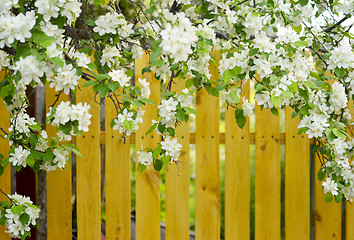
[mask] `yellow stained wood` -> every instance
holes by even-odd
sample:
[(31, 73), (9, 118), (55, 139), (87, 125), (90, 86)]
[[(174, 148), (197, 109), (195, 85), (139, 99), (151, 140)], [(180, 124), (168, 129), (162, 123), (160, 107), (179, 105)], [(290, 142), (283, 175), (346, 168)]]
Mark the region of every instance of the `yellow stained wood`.
[[(3, 174), (0, 177), (0, 189), (6, 193), (7, 194), (11, 194), (11, 165), (9, 164), (4, 170)], [(0, 100), (0, 111), (1, 115), (0, 120), (0, 127), (1, 127), (6, 131), (7, 131), (10, 125), (9, 116), (10, 116), (2, 100)], [(0, 137), (0, 153), (1, 155), (2, 153), (5, 158), (8, 156), (8, 151), (10, 150), (9, 143), (8, 141)], [(1, 225), (0, 226), (0, 239), (3, 240), (9, 240), (11, 239), (7, 233), (5, 233), (5, 229), (6, 228)], [(8, 201), (9, 199), (4, 196), (4, 195), (0, 193), (0, 202), (3, 201)], [(0, 81), (2, 81), (4, 76), (4, 71), (0, 71)], [(0, 135), (4, 136), (3, 135), (3, 133), (1, 131)]]
[[(330, 203), (325, 202), (324, 198), (324, 194), (322, 190), (322, 183), (324, 180), (321, 183), (316, 177), (315, 186), (315, 213), (314, 217), (315, 223), (315, 239), (318, 240), (322, 239), (331, 240), (341, 240), (341, 203), (334, 202)], [(317, 154), (315, 154), (315, 174), (317, 177), (317, 173), (321, 165), (319, 160)]]
[[(346, 240), (354, 240), (354, 208), (353, 203), (351, 203), (347, 202), (346, 205)], [(354, 113), (353, 102), (351, 99), (348, 104), (349, 111), (353, 119)], [(347, 131), (349, 135), (351, 135), (350, 132), (351, 131)], [(350, 136), (353, 137), (354, 137), (354, 136)]]
[[(225, 155), (225, 225), (225, 240), (245, 240), (250, 238), (250, 164), (249, 147), (250, 143), (249, 122), (249, 118), (242, 130), (237, 126), (233, 108), (228, 108), (225, 113)], [(249, 99), (250, 90), (248, 81), (244, 86), (242, 94), (246, 99)]]
[(256, 111), (255, 146), (255, 240), (262, 240), (269, 239), (276, 240), (280, 240), (280, 221), (281, 217), (280, 213), (281, 209), (280, 196), (280, 143), (279, 122), (279, 118), (273, 115), (270, 110), (264, 109), (262, 112), (257, 104)]
[[(219, 123), (220, 119), (219, 112), (219, 98), (209, 95), (204, 88), (197, 94), (196, 101), (197, 114), (196, 121), (196, 207), (195, 205), (196, 240), (213, 240), (220, 239), (220, 194), (219, 171)], [(217, 69), (216, 65), (210, 64), (210, 72), (214, 80), (218, 78)]]
[(106, 240), (126, 239), (130, 239), (131, 235), (130, 219), (131, 198), (130, 191), (130, 143), (128, 137), (125, 144), (118, 130), (114, 131), (113, 130), (110, 125), (111, 121), (116, 115), (116, 110), (112, 100), (106, 97), (105, 106), (105, 171), (106, 211)]
[[(153, 168), (153, 164), (146, 170), (140, 174), (136, 171), (136, 240), (160, 240), (160, 179), (159, 172), (156, 172)], [(136, 133), (136, 150), (138, 151), (148, 147), (155, 148), (160, 141), (160, 137), (154, 132), (146, 136), (144, 134), (148, 131), (152, 124), (152, 120), (156, 118), (157, 106), (149, 104), (142, 108), (145, 112), (142, 123)], [(141, 72), (144, 67), (148, 65), (148, 55), (146, 54), (140, 59), (136, 61), (136, 79), (145, 77), (150, 84), (151, 93), (150, 98), (152, 100), (158, 105), (160, 101), (160, 87), (159, 82), (154, 77), (153, 73), (146, 73), (142, 76)]]
[[(60, 239), (67, 240), (72, 239), (72, 215), (71, 200), (72, 196), (71, 177), (71, 166), (67, 164), (67, 170), (60, 170), (48, 172), (46, 177), (47, 191), (47, 240), (53, 240)], [(55, 92), (54, 88), (49, 88), (47, 85), (46, 90), (46, 104), (47, 108), (46, 111), (49, 112), (49, 108), (55, 101), (57, 92)], [(52, 124), (47, 124), (46, 129), (48, 137), (56, 137), (56, 128), (51, 125)], [(57, 104), (57, 105), (62, 101), (67, 101), (69, 100), (68, 96), (62, 93)]]
[(298, 130), (297, 126), (299, 122), (299, 118), (290, 118), (293, 110), (287, 106), (286, 111), (285, 125), (286, 129), (285, 150), (285, 232), (287, 240), (310, 239), (310, 141), (307, 136), (308, 135), (302, 134), (301, 136), (297, 134)]
[[(101, 238), (101, 205), (100, 201), (101, 197), (100, 184), (101, 179), (100, 174), (100, 108), (99, 104), (95, 102), (92, 88), (82, 88), (83, 83), (81, 80), (81, 90), (77, 91), (76, 102), (87, 102), (91, 107), (89, 111), (92, 115), (91, 120), (91, 124), (88, 132), (83, 133), (81, 137), (77, 136), (76, 141), (77, 145), (84, 158), (77, 157), (77, 216), (78, 238), (80, 240), (96, 240)], [(99, 96), (97, 100), (99, 103)]]
[[(176, 129), (176, 136), (179, 142), (182, 146), (181, 155), (180, 153), (178, 165), (174, 163), (168, 166), (165, 177), (166, 185), (166, 240), (182, 240), (189, 239), (189, 189), (190, 179), (189, 144), (190, 137), (189, 128), (189, 123), (182, 122)], [(178, 94), (184, 89), (185, 81), (176, 79), (177, 85), (172, 87)]]

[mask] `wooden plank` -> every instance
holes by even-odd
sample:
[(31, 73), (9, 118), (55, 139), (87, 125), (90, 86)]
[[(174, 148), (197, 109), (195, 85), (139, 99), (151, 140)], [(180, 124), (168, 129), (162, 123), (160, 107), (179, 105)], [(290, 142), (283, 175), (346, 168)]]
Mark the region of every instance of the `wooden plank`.
[[(166, 187), (166, 240), (180, 240), (189, 239), (189, 195), (190, 173), (189, 148), (190, 135), (189, 130), (190, 124), (183, 122), (176, 129), (176, 136), (182, 147), (178, 165), (174, 163), (172, 165), (168, 166), (165, 177)], [(184, 88), (184, 81), (176, 79), (177, 85), (172, 87), (177, 93), (181, 93)]]
[[(332, 203), (327, 203), (324, 199), (324, 194), (322, 190), (322, 182), (318, 181), (317, 176), (315, 180), (315, 214), (314, 218), (315, 222), (315, 240), (325, 239), (332, 240), (341, 240), (341, 203), (337, 203), (333, 201)], [(319, 160), (317, 154), (315, 154), (315, 177), (321, 165)]]
[[(197, 117), (196, 118), (196, 193), (195, 220), (196, 240), (220, 239), (220, 205), (219, 160), (219, 124), (220, 120), (219, 103), (219, 98), (212, 96), (203, 88), (197, 95), (196, 100)], [(218, 78), (217, 68), (214, 64), (210, 64), (210, 72), (212, 75), (212, 81)]]
[[(155, 172), (152, 165), (140, 175), (137, 171), (136, 174), (136, 240), (160, 240), (160, 179), (159, 172)], [(145, 112), (142, 123), (136, 133), (136, 150), (138, 151), (148, 147), (155, 148), (160, 140), (160, 138), (155, 131), (151, 134), (145, 136), (145, 134), (152, 125), (152, 121), (156, 118), (157, 106), (149, 104), (142, 108)], [(159, 105), (160, 99), (160, 83), (154, 77), (154, 73), (146, 73), (142, 76), (141, 72), (144, 67), (148, 65), (148, 61), (149, 59), (147, 53), (140, 59), (136, 61), (136, 79), (145, 77), (150, 84), (151, 94), (149, 98)]]
[(110, 125), (111, 120), (116, 116), (116, 110), (112, 101), (108, 98), (106, 98), (105, 105), (105, 153), (105, 176), (106, 208), (106, 240), (126, 239), (130, 239), (131, 235), (130, 212), (131, 208), (130, 181), (130, 143), (128, 137), (125, 145), (119, 131), (113, 131)]
[[(0, 189), (6, 193), (7, 194), (11, 194), (11, 162), (4, 170), (3, 174), (0, 177)], [(2, 100), (0, 100), (0, 111), (1, 115), (0, 122), (0, 127), (2, 127), (6, 132), (10, 126), (10, 122), (8, 118), (10, 117), (10, 116)], [(8, 152), (10, 149), (8, 140), (6, 140), (2, 138), (0, 138), (0, 154), (3, 154), (4, 158), (8, 157)], [(1, 225), (0, 226), (0, 239), (5, 240), (10, 240), (9, 234), (5, 233), (5, 227)], [(8, 199), (2, 194), (0, 194), (0, 201), (8, 201)], [(4, 71), (0, 71), (0, 81), (2, 81), (4, 77)], [(3, 135), (3, 133), (0, 134)]]
[(297, 127), (299, 122), (299, 118), (290, 118), (293, 111), (290, 107), (286, 107), (285, 126), (286, 130), (285, 149), (285, 232), (287, 240), (310, 239), (310, 140), (305, 134), (297, 135), (298, 129)]
[(82, 88), (83, 81), (80, 81), (81, 91), (78, 91), (76, 98), (77, 103), (82, 102), (87, 102), (92, 107), (89, 111), (92, 115), (91, 120), (91, 124), (89, 127), (89, 131), (76, 138), (77, 145), (84, 158), (77, 157), (77, 217), (78, 239), (81, 240), (96, 240), (101, 238), (101, 193), (100, 184), (101, 180), (100, 173), (100, 123), (100, 108), (99, 104), (95, 102), (92, 88)]
[[(225, 240), (245, 240), (250, 238), (250, 154), (249, 145), (250, 147), (249, 118), (246, 124), (241, 130), (237, 125), (235, 120), (234, 109), (230, 108), (225, 111), (225, 128), (227, 129), (225, 133)], [(244, 86), (242, 94), (246, 99), (249, 99), (250, 90), (249, 80)]]
[[(72, 194), (71, 167), (67, 165), (68, 170), (58, 170), (47, 173), (46, 177), (47, 191), (47, 240), (53, 240), (60, 239), (67, 240), (72, 239), (72, 209), (71, 205)], [(47, 84), (46, 89), (46, 105), (47, 107), (46, 111), (49, 112), (49, 108), (55, 101), (57, 92), (55, 92), (54, 88), (49, 88)], [(48, 137), (56, 137), (56, 128), (50, 124), (47, 124), (46, 129)], [(62, 94), (59, 99), (58, 104), (62, 101), (69, 101), (68, 95)]]
[(256, 110), (255, 155), (255, 239), (258, 240), (270, 239), (275, 240), (280, 240), (281, 203), (280, 198), (280, 146), (279, 118), (274, 116), (269, 109), (261, 110), (257, 104)]
[[(346, 231), (346, 240), (354, 240), (354, 207), (353, 203), (347, 202), (346, 205), (346, 229), (345, 227)], [(354, 114), (353, 101), (353, 100), (350, 100), (348, 104), (349, 111), (353, 119)], [(349, 132), (351, 131), (348, 131), (348, 134), (352, 135)], [(350, 136), (353, 137), (354, 137), (354, 136)]]

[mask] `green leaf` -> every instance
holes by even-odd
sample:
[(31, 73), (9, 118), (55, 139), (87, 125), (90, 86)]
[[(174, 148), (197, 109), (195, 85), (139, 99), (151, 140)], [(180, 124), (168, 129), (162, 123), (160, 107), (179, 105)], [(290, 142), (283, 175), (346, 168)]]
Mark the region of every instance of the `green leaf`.
[(105, 80), (111, 77), (107, 74), (99, 74), (96, 78), (96, 80), (101, 81), (101, 80)]
[[(6, 217), (1, 217), (0, 220), (0, 225), (5, 225), (6, 221), (7, 221)], [(5, 211), (4, 210), (4, 212), (5, 212)]]
[(293, 44), (297, 47), (306, 47), (310, 44), (306, 41), (297, 41)]
[(15, 89), (13, 84), (9, 84), (11, 85), (6, 85), (2, 87), (1, 86), (0, 93), (0, 97), (3, 99), (13, 94)]
[(338, 203), (340, 203), (342, 201), (343, 195), (342, 193), (338, 193), (335, 197), (335, 201)]
[(155, 130), (156, 128), (158, 123), (154, 123), (145, 134), (145, 136), (149, 134)]
[(301, 128), (300, 128), (297, 134), (300, 135), (310, 129), (307, 127), (303, 127)]
[(278, 116), (279, 114), (279, 112), (277, 108), (272, 108), (271, 111), (274, 116)]
[(64, 66), (64, 62), (61, 58), (57, 57), (53, 57), (55, 58), (51, 58), (51, 61), (56, 64), (60, 67), (63, 68)]
[(157, 105), (154, 101), (150, 99), (143, 98), (141, 99), (140, 100), (145, 103), (149, 103), (153, 105)]
[(216, 97), (220, 96), (219, 95), (219, 92), (216, 88), (206, 85), (205, 84), (205, 89), (212, 95)]
[(27, 164), (32, 168), (35, 164), (35, 159), (30, 155), (29, 155), (26, 160)]
[(170, 127), (166, 129), (169, 135), (173, 137), (175, 136), (175, 130), (172, 128)]
[(42, 159), (42, 155), (44, 155), (42, 153), (36, 150), (32, 149), (31, 152), (31, 156), (35, 159), (39, 160)]
[(223, 74), (223, 80), (226, 82), (228, 82), (232, 79), (233, 75), (232, 71), (228, 69), (229, 70), (226, 70)]
[(278, 108), (276, 107), (280, 107), (281, 103), (281, 101), (280, 97), (278, 97), (274, 95), (272, 95), (271, 97), (272, 103), (273, 101), (274, 107)]
[(341, 78), (345, 74), (346, 70), (345, 68), (340, 68), (336, 67), (334, 71), (334, 72), (337, 77), (337, 78)]
[(18, 205), (15, 205), (17, 206), (13, 206), (11, 209), (11, 212), (16, 215), (20, 216), (23, 211), (23, 207)]
[(138, 163), (137, 170), (139, 174), (140, 174), (147, 169), (147, 166), (144, 165), (140, 163)]
[(154, 168), (156, 171), (160, 171), (163, 165), (162, 161), (158, 159), (157, 159), (153, 162)]
[(163, 163), (165, 165), (171, 164), (170, 163), (171, 156), (167, 155), (164, 155), (164, 157), (163, 155), (161, 159)]
[(288, 91), (282, 91), (282, 96), (286, 98), (293, 98), (294, 96), (294, 94), (292, 92)]
[(324, 198), (326, 199), (324, 200), (328, 203), (331, 203), (333, 200), (333, 195), (329, 192), (327, 192)]
[(271, 75), (270, 80), (272, 82), (279, 81), (280, 79), (280, 77), (278, 77), (275, 75)]
[(100, 86), (100, 88), (98, 90), (99, 95), (100, 95), (103, 99), (110, 90), (108, 86), (104, 85), (105, 86)]
[(125, 119), (123, 123), (124, 128), (128, 129), (126, 130), (130, 130), (132, 131), (134, 129), (135, 125), (133, 121), (131, 120), (129, 120)]
[(108, 83), (108, 88), (113, 92), (114, 92), (118, 89), (119, 85), (119, 83), (117, 82), (112, 82), (114, 81)]
[(77, 147), (73, 144), (67, 144), (63, 146), (65, 147), (63, 148), (65, 148), (72, 152), (81, 157), (83, 157), (83, 155), (79, 152)]
[(326, 175), (327, 176), (326, 172), (321, 169), (320, 169), (317, 174), (317, 177), (319, 181), (323, 181), (321, 180), (325, 179)]
[(38, 138), (37, 134), (33, 133), (30, 133), (29, 140), (30, 140), (31, 148), (35, 148), (38, 142)]
[(249, 56), (253, 56), (258, 53), (259, 49), (257, 48), (252, 48), (251, 50), (250, 48), (249, 55)]
[(338, 129), (337, 128), (333, 128), (332, 131), (335, 136), (341, 138), (343, 140), (347, 139), (346, 138), (346, 135)]
[(158, 125), (158, 129), (160, 133), (163, 133), (164, 132), (166, 128), (165, 125), (160, 122)]
[(94, 80), (88, 80), (90, 81), (86, 81), (83, 86), (83, 87), (87, 87), (92, 86), (97, 84), (98, 83)]
[(303, 6), (307, 5), (309, 0), (299, 0), (300, 5)]
[(240, 98), (236, 91), (237, 90), (232, 89), (234, 90), (231, 90), (230, 95), (231, 99), (235, 101), (237, 103), (238, 103), (240, 102)]
[(152, 156), (155, 160), (157, 158), (161, 151), (162, 146), (160, 145), (156, 147), (152, 152)]
[(22, 224), (22, 225), (26, 225), (30, 219), (30, 217), (27, 213), (23, 213), (21, 214), (19, 219)]
[(52, 149), (50, 148), (48, 148), (45, 153), (43, 157), (43, 161), (45, 162), (50, 161), (55, 158), (55, 156), (52, 152)]
[(243, 109), (236, 109), (235, 112), (235, 116), (237, 125), (242, 129), (244, 126), (246, 122), (246, 116), (245, 118)]
[(196, 115), (197, 113), (197, 111), (195, 109), (188, 107), (183, 108), (187, 111), (186, 112), (190, 113), (188, 114), (192, 114)]
[(0, 203), (1, 208), (5, 208), (12, 205), (11, 204), (11, 203), (7, 201), (1, 201), (1, 205)]
[(184, 111), (179, 109), (179, 111), (178, 109), (176, 114), (177, 115), (175, 115), (178, 120), (180, 121), (184, 121), (184, 115), (185, 115)]
[(292, 83), (292, 84), (288, 86), (288, 89), (293, 92), (298, 92), (298, 88), (297, 83), (293, 82)]

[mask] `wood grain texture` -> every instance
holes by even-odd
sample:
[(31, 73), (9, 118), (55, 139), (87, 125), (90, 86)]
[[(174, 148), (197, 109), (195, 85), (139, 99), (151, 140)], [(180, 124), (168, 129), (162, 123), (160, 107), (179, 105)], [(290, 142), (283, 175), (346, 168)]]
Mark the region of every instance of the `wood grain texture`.
[[(3, 173), (0, 177), (0, 189), (1, 189), (7, 194), (11, 194), (11, 164), (10, 162), (6, 168), (5, 168)], [(0, 127), (1, 127), (7, 131), (10, 125), (9, 116), (10, 118), (10, 116), (2, 100), (0, 100), (0, 111), (1, 115), (0, 120)], [(4, 158), (8, 157), (8, 152), (10, 149), (8, 140), (6, 140), (0, 137), (0, 154), (3, 154)], [(0, 226), (0, 239), (3, 240), (9, 240), (11, 239), (7, 233), (5, 233), (6, 228), (1, 225)], [(8, 199), (2, 194), (0, 194), (0, 202), (3, 201), (8, 201)], [(3, 72), (0, 68), (0, 81), (2, 81), (4, 77), (4, 70)], [(3, 135), (3, 133), (0, 134)]]
[[(318, 240), (328, 239), (329, 240), (341, 240), (341, 203), (337, 203), (333, 201), (332, 203), (327, 203), (324, 199), (324, 194), (322, 190), (322, 183), (324, 180), (320, 182), (316, 176), (315, 187), (315, 213), (314, 217), (315, 223), (315, 239)], [(317, 154), (315, 154), (315, 174), (317, 177), (317, 173), (321, 166), (320, 162), (318, 158)]]
[[(250, 238), (250, 154), (250, 145), (249, 118), (242, 130), (237, 126), (234, 113), (236, 109), (228, 108), (225, 113), (225, 172), (225, 240), (245, 240)], [(249, 100), (250, 88), (249, 81), (244, 86), (242, 96)]]
[(310, 239), (310, 141), (306, 134), (297, 135), (298, 129), (299, 118), (290, 118), (293, 111), (290, 107), (286, 108), (285, 125), (286, 130), (285, 149), (285, 232), (287, 240)]
[[(189, 238), (189, 195), (190, 173), (189, 144), (190, 138), (189, 127), (190, 127), (189, 123), (182, 122), (176, 129), (176, 136), (182, 147), (181, 153), (178, 160), (179, 160), (178, 165), (174, 163), (168, 166), (165, 177), (166, 187), (166, 240), (183, 240)], [(177, 85), (171, 90), (181, 93), (185, 85), (185, 81), (176, 79)]]
[[(67, 240), (72, 239), (72, 209), (71, 205), (72, 193), (71, 166), (67, 163), (67, 170), (63, 170), (57, 169), (56, 171), (48, 172), (46, 176), (47, 192), (47, 240), (53, 240), (60, 239)], [(49, 88), (47, 84), (46, 89), (46, 105), (47, 107), (46, 112), (49, 112), (49, 106), (55, 102), (57, 93), (53, 88)], [(50, 124), (47, 124), (46, 129), (48, 137), (56, 137), (56, 128)], [(62, 101), (67, 101), (69, 100), (68, 96), (63, 93), (59, 99), (58, 104)]]
[[(219, 159), (219, 124), (220, 120), (219, 109), (219, 98), (212, 96), (203, 88), (197, 95), (196, 100), (197, 115), (196, 120), (196, 195), (195, 220), (196, 240), (213, 240), (220, 239), (220, 194)], [(210, 64), (210, 72), (212, 75), (212, 80), (218, 79), (217, 68), (214, 64)]]
[[(92, 115), (91, 120), (91, 124), (88, 132), (84, 132), (81, 137), (76, 137), (76, 144), (83, 156), (83, 158), (77, 156), (77, 217), (78, 239), (81, 240), (96, 240), (101, 238), (101, 187), (100, 183), (101, 179), (100, 174), (100, 124), (100, 105), (95, 102), (93, 90), (91, 87), (87, 88), (88, 87), (82, 88), (83, 83), (81, 80), (80, 85), (81, 91), (78, 91), (76, 98), (77, 103), (82, 102), (87, 102), (91, 107), (89, 111)], [(99, 98), (97, 100), (99, 103)]]
[[(135, 173), (136, 179), (136, 240), (160, 240), (160, 179), (159, 172), (156, 172), (153, 168), (153, 164), (146, 170), (140, 174), (137, 172)], [(157, 106), (150, 104), (148, 104), (142, 108), (145, 112), (143, 117), (143, 121), (136, 133), (136, 150), (144, 149), (148, 147), (155, 148), (160, 140), (160, 136), (157, 135), (155, 131), (147, 136), (144, 135), (152, 125), (152, 121), (156, 118)], [(160, 101), (160, 82), (155, 79), (153, 73), (146, 73), (142, 77), (141, 70), (148, 65), (148, 61), (149, 57), (146, 53), (141, 59), (137, 60), (136, 65), (136, 79), (145, 77), (150, 84), (151, 93), (150, 98), (152, 100), (158, 105)]]
[(106, 98), (105, 105), (105, 129), (106, 133), (105, 138), (105, 175), (106, 207), (106, 240), (126, 239), (130, 239), (131, 235), (130, 212), (131, 208), (130, 181), (131, 168), (130, 161), (130, 143), (128, 137), (125, 144), (119, 131), (113, 131), (110, 125), (111, 120), (116, 116), (116, 110), (112, 101), (108, 98)]
[(280, 240), (280, 222), (281, 218), (280, 185), (280, 144), (279, 121), (279, 117), (274, 116), (269, 109), (261, 110), (258, 104), (256, 108), (255, 157), (255, 239), (258, 240), (270, 239), (275, 240)]

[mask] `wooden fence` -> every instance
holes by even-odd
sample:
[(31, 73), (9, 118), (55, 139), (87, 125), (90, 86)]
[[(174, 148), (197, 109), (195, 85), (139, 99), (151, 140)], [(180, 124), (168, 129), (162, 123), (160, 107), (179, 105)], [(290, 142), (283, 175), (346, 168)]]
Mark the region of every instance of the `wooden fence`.
[[(220, 239), (220, 227), (221, 213), (220, 206), (219, 145), (225, 143), (225, 240), (250, 239), (250, 144), (255, 144), (255, 240), (281, 240), (281, 222), (285, 221), (285, 240), (313, 239), (320, 240), (339, 239), (354, 240), (354, 207), (346, 203), (344, 216), (341, 204), (325, 202), (320, 182), (314, 177), (320, 165), (316, 158), (311, 169), (310, 142), (307, 137), (297, 135), (298, 120), (291, 118), (291, 112), (286, 109), (285, 133), (280, 133), (279, 118), (272, 115), (268, 110), (262, 112), (258, 106), (255, 110), (255, 133), (250, 133), (249, 120), (242, 131), (236, 126), (233, 110), (225, 110), (225, 133), (219, 132), (220, 112), (219, 99), (209, 95), (203, 90), (196, 97), (196, 132), (190, 132), (189, 124), (183, 123), (176, 130), (178, 141), (183, 145), (179, 168), (174, 164), (169, 167), (165, 174), (166, 188), (166, 240), (189, 240), (190, 144), (195, 144), (196, 159), (195, 212), (195, 231), (197, 240), (213, 240)], [(90, 102), (92, 115), (90, 131), (77, 138), (76, 143), (85, 158), (78, 157), (76, 170), (77, 228), (79, 240), (97, 240), (101, 238), (101, 196), (100, 143), (105, 145), (106, 238), (110, 240), (129, 240), (131, 236), (131, 186), (130, 145), (153, 147), (161, 140), (155, 133), (145, 136), (157, 107), (150, 105), (145, 107), (144, 122), (136, 133), (127, 139), (127, 144), (123, 143), (119, 133), (110, 129), (110, 120), (115, 116), (115, 110), (110, 101), (106, 101), (105, 110), (106, 123), (104, 132), (100, 132), (100, 106), (94, 103), (92, 90), (86, 88), (77, 92), (77, 101)], [(72, 240), (72, 203), (71, 170), (47, 173), (47, 240)], [(151, 167), (141, 174), (135, 173), (136, 183), (136, 240), (160, 240), (160, 175)], [(285, 218), (281, 220), (281, 167), (280, 150), (281, 144), (285, 144), (285, 184), (284, 188), (285, 204)], [(144, 76), (150, 83), (153, 101), (160, 102), (160, 86), (151, 73), (145, 73)], [(6, 193), (11, 191), (10, 169), (8, 167), (0, 179), (0, 186)], [(136, 77), (141, 77), (141, 70), (149, 62), (145, 56), (136, 63)], [(0, 125), (4, 127), (8, 124), (5, 108), (1, 105)], [(47, 88), (47, 107), (54, 101), (54, 90)], [(8, 144), (0, 139), (0, 153), (8, 152)], [(218, 79), (216, 66), (210, 68), (213, 79)], [(55, 129), (48, 125), (47, 130), (49, 135), (54, 135)], [(181, 81), (174, 89), (181, 92), (184, 85)], [(250, 91), (249, 86), (242, 92), (245, 97), (249, 97)], [(0, 240), (9, 239), (0, 228)], [(310, 193), (311, 185), (314, 181), (314, 198)]]

